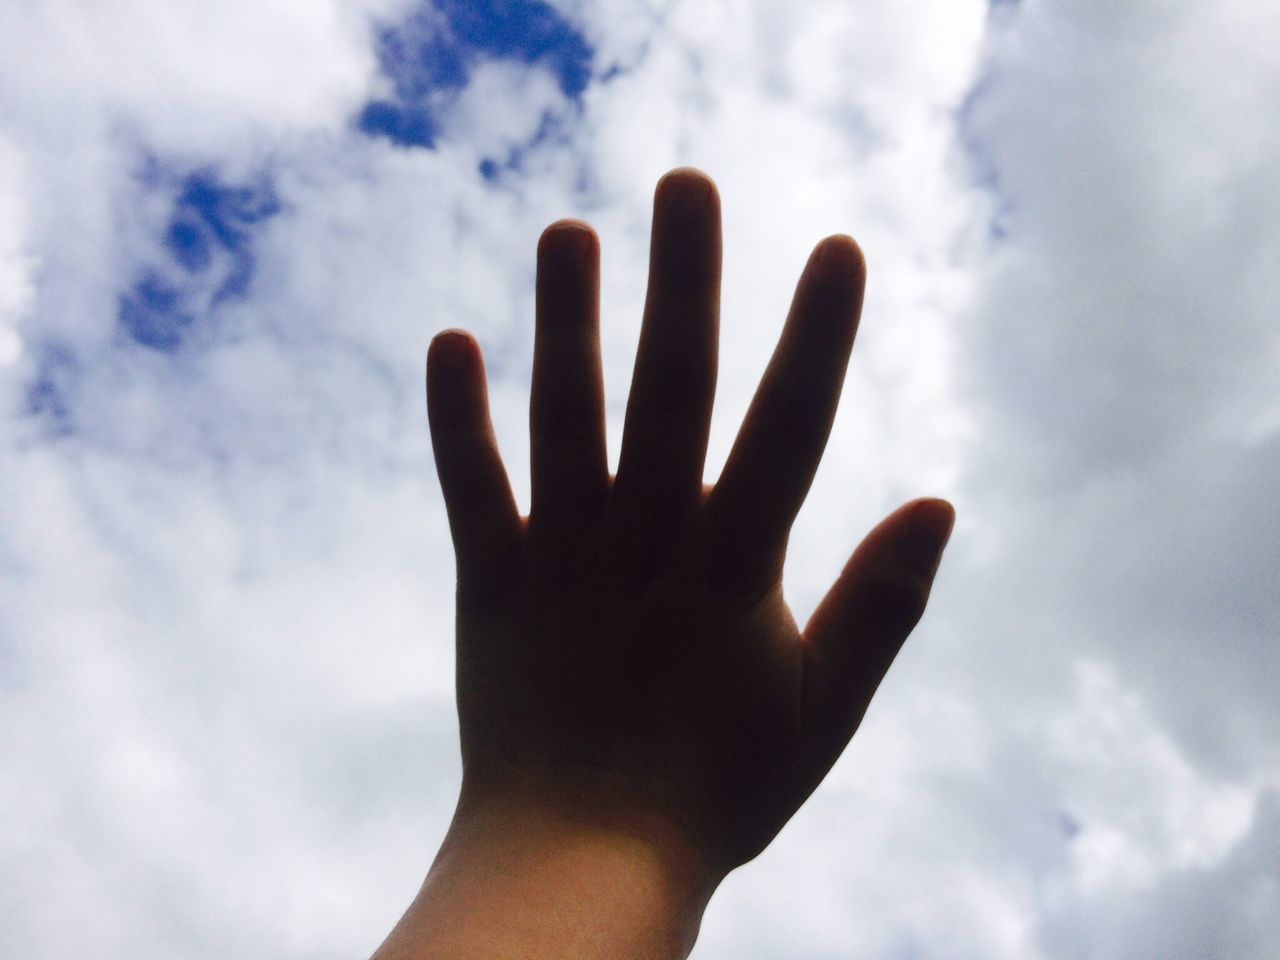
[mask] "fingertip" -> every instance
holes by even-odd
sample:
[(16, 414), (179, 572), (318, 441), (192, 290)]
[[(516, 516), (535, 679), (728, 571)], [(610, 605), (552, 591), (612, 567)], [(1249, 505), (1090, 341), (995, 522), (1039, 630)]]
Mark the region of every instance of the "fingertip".
[(428, 376), (431, 376), (433, 370), (452, 369), (466, 369), (472, 364), (476, 351), (474, 341), (468, 332), (459, 328), (448, 328), (438, 333), (430, 343), (427, 356)]
[(537, 250), (539, 260), (560, 257), (575, 263), (582, 263), (598, 244), (598, 237), (590, 224), (575, 218), (563, 218), (554, 222), (545, 228), (539, 239)]
[(655, 189), (655, 206), (669, 206), (673, 208), (691, 211), (706, 211), (718, 206), (719, 198), (718, 187), (710, 176), (700, 169), (690, 166), (682, 166), (670, 170), (660, 178)]
[(910, 547), (914, 560), (920, 568), (932, 576), (936, 571), (953, 529), (956, 515), (954, 506), (948, 501), (940, 498), (924, 498), (916, 503), (911, 512), (909, 526)]
[(815, 249), (812, 258), (812, 266), (824, 275), (850, 277), (864, 280), (866, 273), (866, 260), (862, 249), (853, 237), (847, 234), (834, 234), (821, 241)]

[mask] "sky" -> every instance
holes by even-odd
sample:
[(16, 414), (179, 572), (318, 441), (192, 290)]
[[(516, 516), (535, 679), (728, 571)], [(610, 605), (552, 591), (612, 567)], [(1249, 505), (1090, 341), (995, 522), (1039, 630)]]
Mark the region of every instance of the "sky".
[(522, 509), (529, 507), (527, 408), (533, 337), (534, 246), (543, 227), (563, 215), (588, 219), (603, 242), (603, 348), (611, 462), (615, 465), (644, 292), (652, 186), (669, 167), (691, 163), (717, 179), (726, 217), (721, 366), (706, 480), (714, 482), (780, 329), (796, 278), (813, 243), (835, 231), (856, 236), (870, 268), (862, 324), (826, 457), (791, 538), (784, 593), (803, 623), (866, 530), (907, 498), (947, 496), (959, 517), (929, 608), (837, 767), (765, 853), (729, 876), (709, 906), (694, 959), (1265, 960), (1280, 940), (1280, 224), (1280, 8), (1265, 0), (899, 0), (608, 0), (226, 0), (218, 4), (10, 0), (0, 6), (0, 844), (0, 955), (33, 958), (332, 958), (368, 955), (404, 910), (445, 832), (460, 779), (452, 651), (453, 558), (427, 434), (422, 384), (426, 343), (446, 326), (470, 329), (485, 351), (496, 432)]

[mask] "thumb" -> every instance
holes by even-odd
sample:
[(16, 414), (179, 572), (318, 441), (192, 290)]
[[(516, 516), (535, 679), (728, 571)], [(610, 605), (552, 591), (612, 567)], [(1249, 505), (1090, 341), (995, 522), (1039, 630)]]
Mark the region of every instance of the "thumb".
[(945, 500), (929, 498), (910, 501), (885, 518), (864, 538), (808, 621), (803, 634), (805, 666), (802, 700), (802, 729), (814, 776), (820, 781), (841, 754), (860, 723), (873, 696), (904, 641), (921, 618), (955, 518), (954, 507)]

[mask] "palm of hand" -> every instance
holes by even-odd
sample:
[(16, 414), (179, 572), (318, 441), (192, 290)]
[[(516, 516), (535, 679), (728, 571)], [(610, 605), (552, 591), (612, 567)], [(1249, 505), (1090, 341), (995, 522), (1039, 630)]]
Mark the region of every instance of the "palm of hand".
[(519, 516), (494, 442), (479, 351), (464, 333), (438, 336), (429, 355), (428, 396), (433, 442), (458, 560), (458, 694), (464, 777), (461, 805), (535, 804), (572, 818), (684, 846), (721, 876), (760, 853), (823, 778), (848, 742), (901, 643), (920, 618), (953, 515), (947, 503), (925, 499), (899, 508), (866, 537), (802, 633), (781, 596), (781, 571), (790, 525), (806, 494), (829, 434), (860, 311), (865, 272), (860, 251), (848, 237), (831, 237), (817, 248), (802, 278), (780, 342), (717, 485), (705, 487), (702, 478), (715, 378), (720, 257), (719, 200), (713, 184), (697, 171), (679, 170), (657, 187), (648, 299), (616, 479), (607, 470), (597, 329), (598, 246), (588, 227), (570, 221), (551, 226), (539, 246), (538, 311), (531, 412), (533, 501), (528, 519)]

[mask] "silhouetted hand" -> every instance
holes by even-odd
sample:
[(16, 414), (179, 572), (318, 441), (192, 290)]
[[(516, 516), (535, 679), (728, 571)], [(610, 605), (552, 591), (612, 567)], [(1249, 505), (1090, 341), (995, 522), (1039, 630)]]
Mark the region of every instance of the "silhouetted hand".
[(432, 438), (457, 557), (457, 686), (464, 779), (453, 831), (492, 831), (527, 814), (660, 848), (662, 857), (710, 885), (760, 853), (821, 781), (849, 741), (898, 649), (921, 616), (954, 515), (945, 500), (914, 500), (887, 517), (863, 541), (802, 632), (782, 596), (780, 580), (790, 527), (809, 489), (830, 432), (858, 322), (866, 274), (862, 254), (851, 238), (838, 234), (819, 243), (803, 272), (782, 335), (717, 484), (701, 483), (716, 379), (721, 248), (719, 194), (707, 176), (686, 167), (665, 175), (656, 189), (648, 293), (616, 478), (608, 470), (598, 333), (599, 242), (587, 224), (561, 220), (545, 230), (538, 247), (536, 332), (531, 405), (532, 503), (527, 519), (518, 514), (490, 423), (481, 355), (474, 340), (460, 330), (441, 333), (429, 350), (427, 385)]

